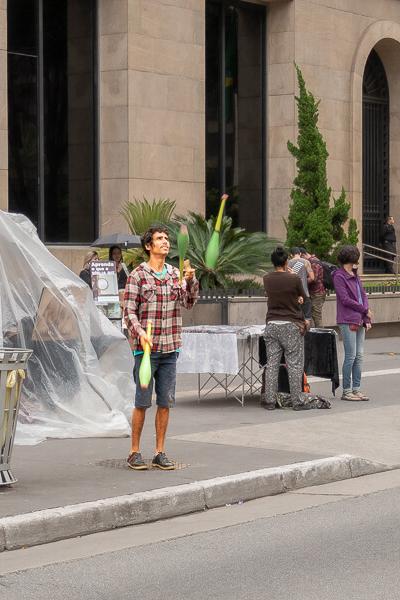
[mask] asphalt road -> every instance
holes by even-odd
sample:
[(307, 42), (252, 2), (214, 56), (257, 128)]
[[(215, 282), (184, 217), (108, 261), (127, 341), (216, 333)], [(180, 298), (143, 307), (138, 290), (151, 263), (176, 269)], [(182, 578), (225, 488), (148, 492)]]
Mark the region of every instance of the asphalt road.
[[(83, 538), (79, 541), (59, 542), (62, 546), (53, 545), (17, 551), (13, 567), (13, 553), (7, 553), (7, 566), (0, 580), (0, 598), (7, 600), (59, 600), (63, 599), (108, 600), (190, 600), (397, 600), (400, 596), (400, 497), (399, 472), (306, 489), (299, 493), (264, 499), (238, 507), (231, 507), (148, 525)], [(388, 489), (370, 486), (368, 482), (390, 482), (390, 477), (395, 477)], [(69, 561), (71, 543), (75, 545), (75, 560)], [(17, 568), (16, 564), (23, 564), (26, 571), (5, 573)], [(113, 535), (120, 536), (120, 549), (113, 541)], [(52, 565), (31, 567), (54, 560), (59, 561)], [(356, 489), (367, 495), (356, 497)]]

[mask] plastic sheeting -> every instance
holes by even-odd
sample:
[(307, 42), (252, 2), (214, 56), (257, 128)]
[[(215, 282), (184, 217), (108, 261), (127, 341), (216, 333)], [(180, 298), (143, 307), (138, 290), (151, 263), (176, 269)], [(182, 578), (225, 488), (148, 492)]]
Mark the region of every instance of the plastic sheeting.
[(91, 291), (87, 285), (49, 252), (39, 238), (33, 225), (26, 217), (0, 211), (0, 319), (1, 325), (0, 346), (28, 348), (33, 350), (22, 392), (20, 412), (16, 438), (16, 444), (34, 444), (47, 438), (62, 438), (129, 435), (130, 430), (127, 418), (131, 410), (134, 388), (132, 375), (133, 361), (128, 342), (121, 332), (99, 311), (93, 301)]
[(177, 365), (177, 373), (210, 373), (236, 375), (239, 370), (241, 346), (252, 337), (259, 337), (265, 329), (265, 325), (247, 326), (216, 326), (202, 325), (204, 326), (187, 327), (183, 329), (182, 342), (182, 350)]

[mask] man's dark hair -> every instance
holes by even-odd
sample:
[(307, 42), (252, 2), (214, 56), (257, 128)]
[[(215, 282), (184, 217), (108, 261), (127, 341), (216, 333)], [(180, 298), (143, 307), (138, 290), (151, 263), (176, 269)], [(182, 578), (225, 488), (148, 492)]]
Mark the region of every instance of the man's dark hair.
[(292, 255), (301, 254), (301, 249), (298, 247), (292, 247), (291, 249), (291, 253)]
[(283, 247), (279, 246), (272, 252), (271, 257), (271, 261), (275, 268), (276, 267), (284, 267), (288, 260), (288, 253)]
[(342, 265), (349, 264), (357, 264), (359, 260), (360, 256), (360, 251), (356, 246), (350, 245), (344, 245), (340, 250), (337, 257), (338, 262)]
[(301, 247), (299, 248), (300, 254), (308, 254), (308, 253), (305, 247)]
[(157, 233), (165, 233), (169, 238), (169, 233), (168, 228), (162, 225), (155, 225), (153, 226), (152, 226), (145, 232), (141, 238), (141, 244), (143, 249), (148, 256), (150, 256), (150, 253), (146, 246), (152, 243), (152, 239), (154, 234)]

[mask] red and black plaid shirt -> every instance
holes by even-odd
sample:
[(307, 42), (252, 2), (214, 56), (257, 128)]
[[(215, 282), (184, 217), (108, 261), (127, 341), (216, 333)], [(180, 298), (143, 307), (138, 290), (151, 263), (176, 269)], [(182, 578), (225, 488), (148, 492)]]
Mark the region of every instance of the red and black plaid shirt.
[(174, 352), (181, 347), (181, 333), (182, 327), (181, 306), (190, 310), (198, 300), (199, 284), (196, 279), (185, 280), (179, 285), (179, 271), (170, 265), (166, 265), (167, 273), (163, 279), (157, 277), (152, 269), (144, 262), (131, 273), (127, 281), (124, 296), (124, 315), (131, 339), (131, 349), (136, 350), (141, 350), (139, 337), (146, 333), (147, 321), (151, 320), (153, 324), (152, 336), (153, 344), (152, 351), (164, 353)]

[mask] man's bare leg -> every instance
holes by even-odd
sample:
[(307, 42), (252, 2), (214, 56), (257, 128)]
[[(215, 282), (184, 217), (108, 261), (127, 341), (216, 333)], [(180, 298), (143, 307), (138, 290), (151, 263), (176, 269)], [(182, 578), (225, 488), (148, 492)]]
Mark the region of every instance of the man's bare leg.
[(157, 410), (155, 419), (156, 439), (156, 454), (164, 452), (165, 438), (169, 420), (169, 408), (163, 407), (158, 407)]
[(131, 452), (139, 452), (141, 435), (144, 426), (146, 409), (140, 408), (134, 408), (132, 414), (132, 421), (131, 448)]

